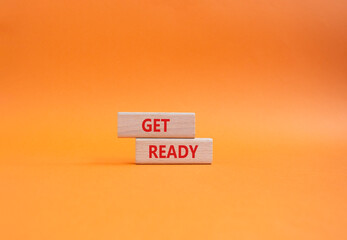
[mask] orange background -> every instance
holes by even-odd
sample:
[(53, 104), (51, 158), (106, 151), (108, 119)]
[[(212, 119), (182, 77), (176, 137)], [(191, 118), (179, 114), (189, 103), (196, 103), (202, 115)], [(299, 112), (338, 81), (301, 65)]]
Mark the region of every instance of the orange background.
[[(347, 239), (347, 162), (347, 6), (346, 1), (273, 0), (261, 1), (96, 1), (0, 0), (0, 6), (0, 239)], [(197, 137), (210, 137), (214, 139), (214, 163), (210, 166), (134, 166), (135, 139), (116, 139), (116, 117), (118, 111), (145, 111), (196, 112)]]

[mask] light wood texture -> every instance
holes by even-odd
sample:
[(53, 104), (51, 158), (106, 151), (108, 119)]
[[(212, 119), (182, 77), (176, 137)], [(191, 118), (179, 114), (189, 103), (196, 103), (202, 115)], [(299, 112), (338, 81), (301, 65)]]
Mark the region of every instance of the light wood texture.
[(160, 113), (122, 112), (118, 112), (118, 137), (126, 138), (127, 137), (133, 137), (156, 138), (195, 138), (195, 113)]
[(213, 140), (210, 138), (196, 138), (194, 139), (136, 139), (136, 164), (211, 164), (213, 157)]

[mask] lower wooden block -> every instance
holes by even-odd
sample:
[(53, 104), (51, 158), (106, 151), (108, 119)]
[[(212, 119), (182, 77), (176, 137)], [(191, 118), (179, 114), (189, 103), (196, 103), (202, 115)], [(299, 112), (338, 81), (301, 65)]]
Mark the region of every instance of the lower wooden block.
[(136, 138), (136, 164), (211, 164), (213, 157), (213, 140), (209, 138), (181, 139), (162, 139)]

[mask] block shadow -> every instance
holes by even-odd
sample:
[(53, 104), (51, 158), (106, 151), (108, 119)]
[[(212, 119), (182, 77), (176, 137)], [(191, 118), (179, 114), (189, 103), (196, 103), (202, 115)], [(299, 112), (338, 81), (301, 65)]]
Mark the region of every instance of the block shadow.
[(132, 165), (136, 165), (134, 159), (126, 159), (108, 158), (95, 158), (88, 162), (83, 163), (79, 163), (78, 165), (82, 165), (97, 166), (109, 166)]

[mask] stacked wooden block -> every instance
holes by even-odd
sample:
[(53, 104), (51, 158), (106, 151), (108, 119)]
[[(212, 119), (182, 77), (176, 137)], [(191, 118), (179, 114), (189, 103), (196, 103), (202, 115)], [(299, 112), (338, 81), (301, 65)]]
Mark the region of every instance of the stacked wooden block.
[(136, 164), (211, 164), (213, 157), (213, 140), (210, 138), (195, 138), (195, 113), (152, 113), (118, 112), (118, 137), (123, 138), (136, 138)]

